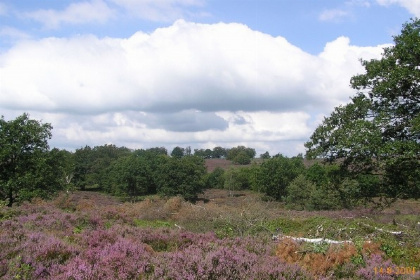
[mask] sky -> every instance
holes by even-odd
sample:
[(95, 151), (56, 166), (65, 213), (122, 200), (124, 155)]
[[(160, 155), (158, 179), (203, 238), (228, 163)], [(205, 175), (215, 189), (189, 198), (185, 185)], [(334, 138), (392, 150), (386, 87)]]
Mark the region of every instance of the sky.
[(360, 60), (380, 59), (384, 47), (392, 46), (394, 36), (399, 34), (404, 23), (415, 17), (420, 17), (420, 1), (415, 0), (116, 0), (0, 0), (0, 114), (9, 121), (26, 112), (33, 118), (53, 125), (50, 146), (71, 151), (88, 145), (92, 147), (108, 144), (136, 149), (164, 146), (170, 151), (176, 146), (204, 149), (219, 146), (227, 148), (242, 145), (256, 149), (258, 155), (267, 151), (272, 155), (280, 153), (289, 157), (305, 152), (304, 145), (315, 129), (337, 106), (346, 104), (356, 92), (349, 85), (351, 76), (364, 73)]

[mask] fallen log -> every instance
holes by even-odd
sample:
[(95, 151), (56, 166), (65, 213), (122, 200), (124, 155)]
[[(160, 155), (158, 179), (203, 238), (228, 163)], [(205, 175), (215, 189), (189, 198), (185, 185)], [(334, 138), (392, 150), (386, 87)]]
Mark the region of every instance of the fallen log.
[(290, 239), (291, 239), (298, 242), (319, 243), (337, 244), (354, 243), (350, 240), (344, 240), (342, 241), (329, 239), (323, 238), (309, 238), (297, 237), (282, 235), (278, 234), (280, 235), (273, 235), (273, 240)]
[(391, 234), (396, 235), (401, 235), (404, 233), (401, 231), (393, 231), (387, 230), (380, 228), (369, 225), (364, 223), (359, 223), (362, 225), (369, 228), (373, 228), (374, 230), (382, 232)]

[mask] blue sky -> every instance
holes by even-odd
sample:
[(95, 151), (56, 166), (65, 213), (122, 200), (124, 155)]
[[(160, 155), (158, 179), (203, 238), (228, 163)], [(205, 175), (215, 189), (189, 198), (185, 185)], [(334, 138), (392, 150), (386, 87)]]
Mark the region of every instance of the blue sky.
[(54, 126), (51, 146), (72, 150), (87, 145), (114, 144), (131, 148), (190, 146), (196, 148), (230, 147), (240, 145), (256, 148), (258, 153), (268, 151), (272, 154), (280, 153), (291, 156), (304, 151), (303, 144), (323, 118), (337, 106), (345, 103), (354, 92), (349, 86), (350, 77), (363, 71), (358, 59), (380, 58), (383, 47), (392, 45), (392, 36), (399, 33), (403, 24), (413, 17), (420, 16), (420, 1), (411, 0), (296, 0), (223, 0), (133, 0), (27, 1), (2, 0), (0, 4), (0, 113), (8, 120), (25, 112)]

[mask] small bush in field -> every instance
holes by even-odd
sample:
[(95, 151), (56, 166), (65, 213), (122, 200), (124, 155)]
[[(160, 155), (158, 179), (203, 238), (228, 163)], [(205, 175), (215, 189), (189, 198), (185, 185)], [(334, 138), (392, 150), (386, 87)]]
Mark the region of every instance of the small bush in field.
[(175, 212), (179, 210), (182, 206), (184, 202), (184, 199), (180, 196), (174, 196), (176, 197), (172, 197), (167, 200), (164, 206), (164, 209), (169, 212)]
[(290, 209), (303, 210), (308, 208), (308, 204), (312, 194), (316, 187), (313, 183), (306, 179), (302, 173), (292, 181), (286, 188), (287, 195), (285, 200), (287, 205)]

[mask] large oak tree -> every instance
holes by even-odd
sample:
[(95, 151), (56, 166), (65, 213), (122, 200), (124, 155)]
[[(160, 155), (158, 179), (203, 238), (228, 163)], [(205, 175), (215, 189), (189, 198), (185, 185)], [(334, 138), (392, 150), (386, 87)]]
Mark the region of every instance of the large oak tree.
[[(336, 108), (330, 116), (325, 118), (323, 122), (315, 131), (306, 145), (308, 158), (323, 158), (330, 162), (339, 162), (344, 173), (349, 176), (371, 175), (379, 178), (379, 183), (376, 187), (375, 196), (392, 198), (405, 197), (420, 198), (420, 172), (419, 168), (420, 150), (420, 19), (413, 19), (404, 25), (400, 35), (394, 37), (394, 46), (385, 48), (381, 59), (362, 60), (362, 64), (365, 68), (365, 73), (352, 77), (350, 84), (358, 92), (347, 105)], [(365, 192), (371, 194), (371, 189)]]
[(8, 206), (12, 206), (15, 201), (23, 198), (27, 199), (34, 195), (42, 193), (42, 186), (46, 186), (44, 180), (46, 177), (42, 172), (47, 171), (47, 167), (49, 161), (48, 154), (49, 148), (48, 141), (51, 137), (51, 131), (52, 127), (49, 123), (44, 124), (36, 120), (30, 119), (28, 114), (24, 114), (11, 121), (6, 121), (3, 116), (0, 119), (0, 199), (8, 200)]

